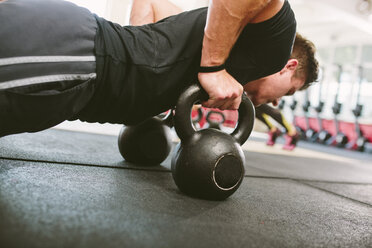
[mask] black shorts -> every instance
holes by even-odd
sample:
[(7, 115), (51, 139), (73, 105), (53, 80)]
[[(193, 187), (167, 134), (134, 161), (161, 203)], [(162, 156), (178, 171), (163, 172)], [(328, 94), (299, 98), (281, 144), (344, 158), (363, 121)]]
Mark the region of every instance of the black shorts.
[(130, 125), (136, 124), (152, 116), (156, 115), (173, 107), (182, 91), (189, 85), (197, 82), (197, 75), (200, 63), (202, 43), (207, 12), (206, 8), (181, 13), (164, 19), (156, 23), (140, 26), (122, 26), (97, 17), (98, 29), (96, 44), (97, 70), (97, 78), (99, 85), (93, 99), (76, 118), (91, 122), (106, 122)]
[(11, 0), (0, 3), (0, 58), (0, 136), (24, 132), (33, 132), (42, 130), (53, 126), (76, 115), (89, 101), (93, 95), (96, 81), (96, 59), (94, 51), (94, 40), (96, 36), (97, 24), (93, 15), (87, 10), (66, 1), (54, 0), (45, 1), (41, 0)]

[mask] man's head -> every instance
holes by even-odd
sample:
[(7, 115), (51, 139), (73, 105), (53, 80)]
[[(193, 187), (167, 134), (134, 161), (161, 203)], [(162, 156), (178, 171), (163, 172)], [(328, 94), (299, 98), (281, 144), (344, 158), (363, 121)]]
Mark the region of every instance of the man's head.
[(292, 95), (298, 90), (302, 90), (308, 88), (312, 82), (315, 82), (318, 77), (318, 63), (315, 57), (315, 47), (313, 43), (297, 33), (294, 44), (292, 53), (289, 60), (282, 70), (274, 74), (250, 82), (245, 85), (244, 89), (255, 105), (272, 102), (276, 106), (283, 95)]

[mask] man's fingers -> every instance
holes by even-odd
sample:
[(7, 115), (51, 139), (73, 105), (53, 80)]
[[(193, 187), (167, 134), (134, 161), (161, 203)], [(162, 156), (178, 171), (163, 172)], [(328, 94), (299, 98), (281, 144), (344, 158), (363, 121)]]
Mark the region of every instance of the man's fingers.
[(236, 98), (231, 108), (231, 109), (236, 110), (238, 110), (241, 103), (241, 98), (239, 97), (237, 98)]
[(239, 108), (241, 101), (241, 99), (242, 98), (238, 97), (233, 99), (228, 99), (220, 100), (210, 99), (207, 101), (202, 103), (202, 104), (204, 107), (213, 108), (217, 108), (223, 110), (236, 110)]
[(231, 110), (231, 109), (233, 105), (232, 106), (231, 102), (227, 102), (221, 106), (220, 109), (223, 110)]
[(204, 107), (213, 108), (219, 108), (224, 104), (222, 103), (224, 102), (213, 99), (210, 99), (207, 101), (202, 103), (202, 104)]
[(239, 108), (240, 102), (241, 101), (240, 98), (236, 98), (234, 99), (229, 99), (229, 100), (224, 102), (220, 107), (221, 110), (235, 110)]

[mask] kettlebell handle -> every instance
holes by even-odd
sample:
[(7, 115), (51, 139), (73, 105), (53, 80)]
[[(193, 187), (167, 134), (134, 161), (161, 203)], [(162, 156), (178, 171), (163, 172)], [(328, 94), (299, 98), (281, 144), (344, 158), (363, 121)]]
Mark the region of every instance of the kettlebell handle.
[[(176, 107), (174, 118), (174, 123), (175, 129), (177, 134), (181, 140), (186, 140), (194, 135), (196, 132), (192, 124), (191, 117), (191, 113), (192, 107), (195, 103), (199, 101), (203, 101), (208, 99), (208, 94), (202, 88), (199, 84), (193, 84), (182, 93), (179, 98), (177, 102)], [(239, 113), (238, 124), (235, 129), (230, 135), (241, 145), (247, 140), (251, 133), (253, 128), (255, 116), (255, 110), (253, 104), (249, 98), (244, 93), (242, 96), (242, 101), (239, 108)]]

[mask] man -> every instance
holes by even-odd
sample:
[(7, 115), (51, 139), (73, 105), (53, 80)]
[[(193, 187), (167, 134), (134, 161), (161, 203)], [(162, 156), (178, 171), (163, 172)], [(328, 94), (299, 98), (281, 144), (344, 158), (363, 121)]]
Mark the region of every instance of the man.
[[(204, 106), (225, 109), (235, 109), (239, 106), (244, 83), (250, 82), (245, 89), (256, 104), (272, 101), (285, 94), (300, 89), (308, 75), (304, 74), (294, 77), (298, 63), (296, 59), (288, 59), (293, 43), (296, 25), (293, 13), (288, 2), (281, 0), (252, 1), (248, 0), (230, 1), (212, 0), (209, 9), (200, 9), (173, 16), (156, 23), (137, 27), (130, 26), (122, 27), (95, 16), (85, 9), (64, 1), (54, 0), (47, 1), (37, 0), (8, 0), (0, 2), (0, 20), (3, 24), (0, 30), (0, 36), (7, 38), (0, 41), (0, 136), (23, 132), (34, 132), (51, 127), (65, 120), (79, 119), (91, 122), (105, 122), (129, 124), (135, 124), (173, 107), (178, 97), (187, 86), (198, 81), (210, 96)], [(278, 81), (286, 81), (281, 84), (271, 85), (270, 74)]]
[[(137, 26), (156, 22), (169, 16), (181, 13), (182, 9), (178, 6), (167, 0), (133, 0), (130, 16), (130, 24)], [(286, 142), (282, 149), (289, 150), (293, 150), (296, 146), (297, 142), (299, 138), (295, 128), (288, 122), (286, 120), (280, 110), (273, 108), (266, 104), (263, 104), (256, 107), (256, 118), (263, 122), (269, 128), (269, 138), (266, 145), (272, 146), (274, 145), (277, 137), (281, 134), (278, 128), (269, 121), (269, 116), (281, 125), (286, 131)], [(291, 58), (299, 60), (301, 64), (298, 68), (297, 72), (300, 78), (297, 83), (301, 84), (301, 76), (305, 77), (306, 73), (303, 72), (305, 67), (310, 72), (306, 74), (314, 73), (311, 75), (307, 75), (307, 86), (302, 88), (306, 88), (317, 77), (317, 63), (315, 59), (313, 59), (314, 45), (303, 37), (297, 34), (295, 44), (294, 51)], [(270, 77), (257, 80), (255, 84), (262, 84), (266, 81), (270, 82), (275, 80), (275, 75), (268, 76)], [(265, 96), (255, 95), (251, 93), (251, 98), (257, 103), (261, 103), (262, 101), (256, 99), (266, 99)], [(231, 111), (224, 111), (224, 114), (228, 116), (231, 115)], [(291, 88), (287, 94), (293, 94), (295, 91)], [(276, 98), (272, 103), (277, 104)], [(279, 80), (278, 84), (283, 84), (283, 82)], [(234, 112), (232, 119), (236, 117)], [(272, 86), (268, 85), (267, 87), (273, 88)], [(284, 82), (290, 82), (290, 80), (284, 81)], [(252, 87), (257, 89), (257, 86)], [(244, 87), (248, 89), (248, 86)]]

